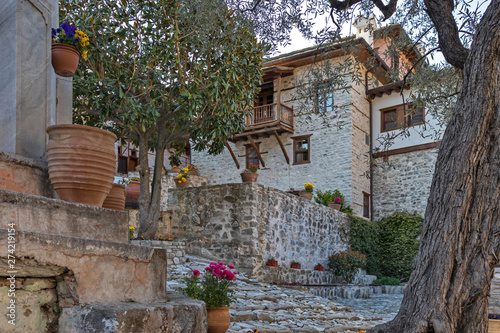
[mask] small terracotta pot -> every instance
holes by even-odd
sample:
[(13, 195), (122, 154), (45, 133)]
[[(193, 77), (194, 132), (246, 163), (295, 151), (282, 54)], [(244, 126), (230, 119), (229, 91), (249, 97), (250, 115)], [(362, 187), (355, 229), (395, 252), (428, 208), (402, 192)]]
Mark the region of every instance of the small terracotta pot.
[(190, 179), (189, 178), (184, 182), (179, 183), (178, 179), (176, 177), (175, 181), (176, 187), (179, 188), (185, 188), (189, 187), (190, 183)]
[(125, 185), (119, 184), (113, 184), (113, 185), (108, 195), (104, 201), (103, 206), (101, 207), (120, 211), (124, 211), (125, 203)]
[(292, 263), (291, 266), (291, 268), (296, 269), (301, 269), (301, 264), (299, 263)]
[(217, 308), (207, 308), (207, 323), (208, 328), (207, 333), (225, 333), (228, 329), (230, 325), (230, 320), (229, 307), (221, 307)]
[(241, 176), (242, 182), (256, 182), (258, 177), (258, 175), (257, 173), (249, 172), (244, 172), (240, 174)]
[(276, 267), (278, 267), (278, 261), (276, 260), (268, 260), (267, 262), (267, 266)]
[(302, 197), (309, 200), (312, 200), (313, 196), (313, 192), (306, 192), (305, 190), (301, 190), (299, 193), (300, 197)]
[(140, 192), (140, 182), (138, 181), (130, 181), (127, 187), (126, 197), (125, 201), (128, 203), (137, 203), (139, 198)]
[(314, 266), (314, 270), (319, 271), (324, 271), (324, 267), (322, 266)]
[(52, 65), (54, 69), (56, 74), (65, 77), (72, 77), (77, 69), (80, 57), (80, 52), (73, 46), (67, 44), (55, 43), (52, 46)]
[(196, 176), (198, 175), (197, 170), (189, 170), (188, 173), (188, 175), (193, 176), (191, 175)]
[(333, 202), (331, 202), (327, 205), (333, 210), (341, 211), (340, 210), (341, 206), (340, 204), (336, 204)]
[(171, 168), (171, 172), (174, 173), (180, 173), (181, 169), (180, 167), (176, 167), (174, 168), (175, 167)]

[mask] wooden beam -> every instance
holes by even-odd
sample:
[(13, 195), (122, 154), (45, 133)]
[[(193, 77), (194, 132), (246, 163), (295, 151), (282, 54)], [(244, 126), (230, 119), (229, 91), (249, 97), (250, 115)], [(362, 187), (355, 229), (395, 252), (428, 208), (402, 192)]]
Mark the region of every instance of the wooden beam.
[(275, 129), (274, 134), (277, 139), (283, 153), (285, 157), (287, 164), (290, 164), (289, 158), (286, 151), (284, 146), (281, 140), (280, 139), (278, 134), (276, 130)]
[(234, 162), (235, 162), (237, 169), (241, 168), (240, 167), (239, 162), (238, 162), (236, 157), (233, 152), (229, 144), (226, 141), (226, 146), (230, 153), (232, 157)]
[(265, 163), (258, 149), (258, 148), (250, 135), (247, 135), (247, 137), (254, 150), (256, 151), (258, 158), (261, 163), (262, 167), (265, 167)]

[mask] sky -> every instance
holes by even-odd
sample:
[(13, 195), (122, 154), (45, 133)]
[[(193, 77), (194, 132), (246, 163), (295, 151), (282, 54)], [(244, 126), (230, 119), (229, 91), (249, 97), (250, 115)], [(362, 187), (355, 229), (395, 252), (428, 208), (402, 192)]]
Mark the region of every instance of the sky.
[[(277, 53), (272, 55), (274, 56), (302, 49), (314, 45), (314, 41), (305, 39), (297, 29), (294, 29), (291, 34), (291, 42), (286, 47), (280, 46)], [(315, 21), (316, 23), (316, 30), (319, 30), (323, 28), (327, 25), (331, 25), (331, 20), (328, 15), (318, 17)], [(472, 8), (476, 8), (477, 5), (480, 5), (480, 10), (484, 13), (489, 4), (492, 0), (473, 0), (470, 2)], [(435, 51), (433, 57), (428, 59), (432, 63), (438, 63), (444, 61), (444, 58), (441, 52)], [(348, 36), (354, 34), (350, 26), (344, 26), (342, 32), (342, 36)], [(388, 23), (378, 24), (378, 27), (386, 25)], [(380, 12), (377, 12), (377, 15), (380, 16)]]

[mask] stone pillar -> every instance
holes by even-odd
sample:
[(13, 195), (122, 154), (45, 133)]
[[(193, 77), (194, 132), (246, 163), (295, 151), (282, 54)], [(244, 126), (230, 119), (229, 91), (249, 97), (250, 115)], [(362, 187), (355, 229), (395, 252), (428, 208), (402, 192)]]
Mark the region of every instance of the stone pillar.
[(51, 65), (51, 28), (58, 26), (58, 0), (1, 0), (0, 5), (0, 59), (0, 151), (17, 154), (37, 160), (44, 160), (46, 152), (46, 127), (57, 122), (67, 122), (71, 117), (71, 108), (60, 113), (56, 114), (55, 90), (56, 86), (56, 77)]

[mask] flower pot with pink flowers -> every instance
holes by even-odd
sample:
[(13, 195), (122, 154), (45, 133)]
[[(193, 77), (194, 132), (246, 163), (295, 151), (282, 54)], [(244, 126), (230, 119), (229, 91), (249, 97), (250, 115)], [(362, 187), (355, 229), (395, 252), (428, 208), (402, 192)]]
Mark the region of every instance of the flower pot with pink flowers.
[(332, 210), (335, 210), (340, 211), (342, 203), (341, 199), (340, 197), (336, 197), (332, 200), (334, 201), (329, 202), (328, 205)]
[(251, 163), (248, 169), (245, 169), (245, 171), (239, 175), (241, 175), (242, 182), (256, 182), (258, 177), (257, 171), (261, 168), (260, 167), (259, 165), (255, 165)]

